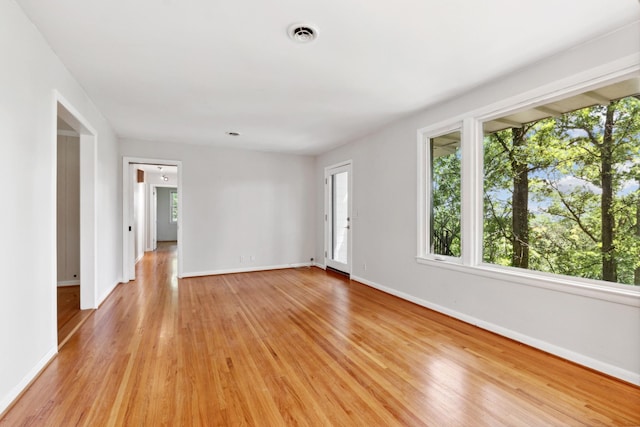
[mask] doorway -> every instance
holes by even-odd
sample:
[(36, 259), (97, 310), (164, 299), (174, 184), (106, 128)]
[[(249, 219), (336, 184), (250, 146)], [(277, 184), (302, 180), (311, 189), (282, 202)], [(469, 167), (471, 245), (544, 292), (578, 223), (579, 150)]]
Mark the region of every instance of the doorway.
[(167, 206), (166, 218), (172, 222), (169, 228), (175, 229), (175, 243), (177, 250), (178, 278), (182, 275), (181, 226), (181, 162), (154, 159), (123, 157), (123, 283), (135, 279), (135, 265), (142, 257), (146, 251), (156, 250), (158, 240), (158, 220), (164, 221), (165, 217), (158, 217), (158, 191), (162, 188), (171, 188), (175, 194), (167, 197), (175, 197), (175, 203)]
[(54, 312), (56, 316), (53, 323), (59, 346), (63, 345), (66, 341), (97, 306), (96, 250), (96, 158), (97, 148), (96, 133), (87, 121), (58, 92), (54, 92), (55, 102), (54, 116), (55, 120), (54, 146), (56, 179), (53, 183), (56, 200), (56, 243), (55, 254), (56, 264), (54, 282), (55, 289)]
[(329, 268), (349, 275), (351, 271), (351, 234), (352, 226), (351, 203), (352, 176), (351, 169), (351, 161), (325, 168), (325, 265)]
[(155, 185), (152, 191), (153, 201), (153, 206), (151, 212), (154, 219), (151, 223), (153, 250), (156, 249), (159, 243), (172, 243), (177, 244), (178, 191), (176, 186), (163, 186)]

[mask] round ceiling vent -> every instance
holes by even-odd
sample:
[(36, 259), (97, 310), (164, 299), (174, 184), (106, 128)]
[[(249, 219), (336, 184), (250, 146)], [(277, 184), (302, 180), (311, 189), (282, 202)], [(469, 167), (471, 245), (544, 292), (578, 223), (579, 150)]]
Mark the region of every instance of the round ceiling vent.
[(290, 38), (297, 42), (302, 43), (308, 43), (314, 41), (318, 36), (318, 30), (314, 26), (306, 24), (294, 24), (289, 27), (288, 33)]

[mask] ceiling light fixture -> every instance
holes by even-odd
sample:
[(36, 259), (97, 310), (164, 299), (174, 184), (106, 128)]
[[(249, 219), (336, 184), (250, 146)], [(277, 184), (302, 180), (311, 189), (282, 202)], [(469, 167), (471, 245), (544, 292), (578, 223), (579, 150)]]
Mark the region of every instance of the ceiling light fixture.
[(319, 33), (317, 29), (313, 26), (308, 24), (302, 24), (298, 23), (296, 24), (292, 24), (288, 29), (288, 34), (291, 39), (299, 43), (309, 43), (317, 39)]

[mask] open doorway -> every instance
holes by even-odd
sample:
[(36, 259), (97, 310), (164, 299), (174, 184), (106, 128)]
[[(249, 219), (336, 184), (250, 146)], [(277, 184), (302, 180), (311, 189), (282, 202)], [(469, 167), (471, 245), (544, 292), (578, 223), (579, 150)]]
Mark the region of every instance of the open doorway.
[(181, 197), (180, 184), (181, 164), (177, 161), (171, 161), (151, 159), (130, 158), (124, 157), (123, 162), (123, 274), (124, 282), (135, 279), (135, 265), (143, 256), (145, 252), (156, 250), (159, 242), (169, 243), (177, 252), (177, 274), (179, 278), (182, 270), (180, 243), (181, 239)]
[(54, 281), (56, 290), (55, 306), (56, 320), (55, 324), (59, 348), (63, 345), (96, 307), (96, 277), (95, 273), (96, 235), (95, 185), (96, 181), (96, 133), (91, 127), (63, 97), (56, 92), (55, 116), (56, 120), (55, 145), (56, 171), (55, 191), (56, 197), (56, 276)]
[(154, 251), (157, 247), (158, 243), (173, 244), (177, 244), (178, 196), (177, 186), (155, 186), (152, 193), (153, 199), (151, 215), (156, 220), (150, 223), (151, 239)]

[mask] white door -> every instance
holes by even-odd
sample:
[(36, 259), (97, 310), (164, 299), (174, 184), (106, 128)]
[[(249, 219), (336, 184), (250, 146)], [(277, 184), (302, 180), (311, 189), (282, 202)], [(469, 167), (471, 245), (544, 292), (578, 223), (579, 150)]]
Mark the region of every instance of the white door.
[(351, 163), (347, 163), (325, 169), (325, 192), (326, 196), (325, 209), (325, 229), (326, 233), (325, 258), (325, 264), (329, 267), (350, 274), (351, 270), (351, 206)]

